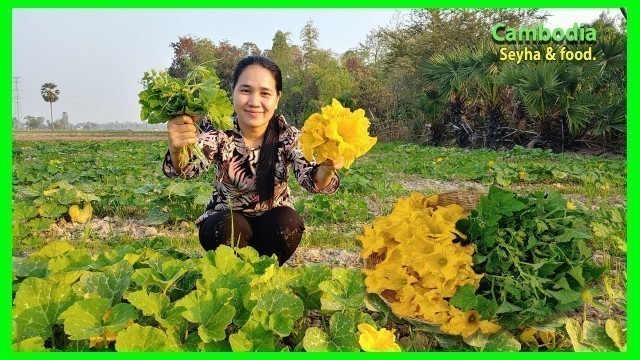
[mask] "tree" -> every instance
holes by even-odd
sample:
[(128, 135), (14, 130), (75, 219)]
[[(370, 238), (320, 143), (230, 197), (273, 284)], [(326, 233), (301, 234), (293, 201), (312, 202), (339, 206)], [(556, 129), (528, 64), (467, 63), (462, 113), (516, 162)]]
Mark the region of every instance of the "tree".
[(457, 142), (460, 147), (466, 147), (472, 145), (474, 140), (474, 134), (472, 129), (466, 120), (465, 115), (467, 108), (467, 101), (469, 98), (469, 84), (472, 78), (466, 65), (469, 58), (469, 54), (468, 50), (455, 50), (445, 54), (439, 54), (433, 57), (430, 62), (424, 66), (423, 75), (429, 82), (436, 84), (441, 91), (446, 94), (449, 99), (449, 104), (447, 110), (450, 116), (455, 135)]
[(271, 49), (266, 51), (266, 55), (273, 61), (278, 64), (283, 74), (287, 74), (290, 69), (289, 65), (292, 60), (292, 47), (290, 39), (291, 35), (289, 32), (283, 32), (278, 30), (274, 36)]
[(67, 113), (63, 112), (62, 118), (55, 121), (54, 123), (54, 127), (55, 129), (64, 130), (71, 129), (71, 126), (69, 122)]
[(24, 117), (25, 123), (25, 125), (28, 130), (39, 129), (43, 129), (44, 127), (44, 123), (45, 119), (42, 117), (37, 117), (29, 115)]
[[(375, 77), (374, 83), (381, 88), (389, 91), (391, 97), (382, 100), (389, 105), (377, 110), (388, 109), (380, 114), (382, 119), (395, 119), (417, 129), (424, 127), (419, 122), (433, 117), (433, 110), (429, 109), (430, 114), (425, 112), (425, 104), (432, 100), (426, 95), (433, 85), (424, 71), (426, 64), (433, 56), (440, 55), (459, 49), (468, 49), (490, 36), (491, 26), (498, 22), (504, 22), (514, 27), (541, 21), (546, 16), (537, 9), (417, 9), (406, 15), (398, 17), (393, 25), (387, 27), (379, 28), (367, 36), (367, 44), (359, 46), (368, 53), (367, 67), (374, 69)], [(460, 107), (466, 99), (460, 91), (455, 91), (450, 94), (459, 97), (449, 109), (459, 122), (465, 107)], [(459, 126), (459, 141), (468, 142), (466, 131)], [(459, 72), (455, 69), (450, 70), (454, 73)], [(444, 67), (438, 71), (447, 71)], [(377, 103), (369, 100), (370, 104)]]
[(309, 63), (313, 61), (313, 54), (317, 51), (318, 47), (319, 36), (319, 32), (313, 25), (313, 21), (310, 19), (305, 25), (302, 29), (300, 33), (300, 39), (302, 43), (302, 48), (304, 59), (304, 63), (307, 67)]
[(12, 120), (12, 128), (18, 130), (22, 128), (23, 124), (15, 117), (13, 117)]
[(280, 101), (278, 110), (288, 119), (293, 119), (293, 123), (297, 126), (297, 117), (299, 114), (297, 107), (299, 103), (298, 96), (303, 90), (297, 86), (299, 81), (297, 78), (301, 67), (302, 53), (298, 47), (290, 44), (291, 33), (278, 30), (274, 36), (271, 49), (265, 50), (265, 56), (276, 63), (279, 67), (281, 71), (283, 80), (283, 95)]
[(57, 88), (57, 85), (53, 83), (44, 83), (41, 88), (41, 95), (46, 102), (50, 103), (51, 117), (51, 128), (53, 131), (53, 117), (52, 104), (58, 100), (60, 92)]
[(220, 87), (228, 92), (232, 92), (233, 76), (236, 66), (245, 56), (245, 50), (232, 44), (227, 40), (222, 40), (216, 46), (214, 43), (214, 55), (216, 60), (211, 66), (215, 67), (215, 71), (220, 80)]
[(242, 50), (245, 57), (248, 56), (258, 56), (262, 53), (258, 46), (255, 43), (251, 42), (244, 42), (241, 47)]
[(174, 51), (172, 63), (168, 71), (169, 75), (178, 78), (185, 79), (187, 75), (195, 66), (203, 64), (213, 67), (213, 64), (216, 58), (215, 44), (210, 40), (189, 36), (179, 37), (178, 41), (170, 44)]

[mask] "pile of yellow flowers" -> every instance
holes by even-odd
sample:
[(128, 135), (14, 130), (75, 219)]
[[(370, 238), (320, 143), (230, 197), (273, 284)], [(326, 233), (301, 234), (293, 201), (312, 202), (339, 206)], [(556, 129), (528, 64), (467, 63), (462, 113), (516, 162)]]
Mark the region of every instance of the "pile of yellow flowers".
[(356, 237), (363, 243), (362, 258), (384, 259), (377, 263), (373, 269), (364, 269), (366, 276), (365, 282), (368, 292), (381, 294), (388, 300), (394, 313), (399, 316), (418, 318), (437, 326), (445, 333), (467, 337), (479, 330), (486, 334), (498, 331), (499, 326), (486, 320), (482, 320), (475, 310), (463, 311), (449, 304), (448, 300), (464, 285), (471, 285), (477, 288), (483, 275), (475, 273), (472, 267), (473, 247), (453, 242), (457, 236), (464, 239), (465, 235), (459, 232), (455, 227), (457, 221), (468, 216), (468, 212), (458, 205), (437, 206), (438, 195), (428, 197), (419, 193), (413, 193), (407, 198), (398, 199), (390, 215), (375, 218), (372, 226), (364, 226), (364, 234)]
[(377, 138), (369, 136), (368, 130), (370, 123), (362, 109), (358, 109), (351, 113), (350, 108), (345, 108), (334, 98), (332, 104), (322, 108), (322, 113), (315, 113), (308, 118), (301, 129), (300, 143), (303, 154), (307, 161), (312, 161), (317, 154), (316, 162), (321, 163), (328, 159), (335, 160), (344, 159), (344, 168), (349, 168), (356, 158), (368, 152), (376, 142)]

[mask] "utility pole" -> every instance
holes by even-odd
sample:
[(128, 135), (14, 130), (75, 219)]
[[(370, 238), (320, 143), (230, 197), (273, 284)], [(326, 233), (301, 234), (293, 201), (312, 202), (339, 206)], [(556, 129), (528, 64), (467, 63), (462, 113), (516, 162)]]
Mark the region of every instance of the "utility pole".
[(17, 120), (20, 121), (21, 117), (21, 113), (20, 94), (20, 77), (13, 77), (14, 93), (14, 116), (15, 114)]

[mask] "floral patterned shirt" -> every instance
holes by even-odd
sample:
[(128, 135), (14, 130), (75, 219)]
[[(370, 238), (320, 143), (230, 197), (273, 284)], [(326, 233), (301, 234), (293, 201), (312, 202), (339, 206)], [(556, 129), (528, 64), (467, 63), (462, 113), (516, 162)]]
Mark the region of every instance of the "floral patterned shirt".
[(320, 165), (313, 162), (308, 162), (303, 156), (298, 143), (300, 131), (287, 123), (281, 114), (277, 119), (281, 129), (279, 139), (275, 175), (274, 201), (271, 208), (268, 201), (259, 201), (255, 180), (260, 148), (251, 148), (245, 144), (236, 119), (234, 119), (234, 129), (225, 131), (215, 130), (207, 119), (203, 119), (201, 125), (203, 131), (199, 133), (197, 145), (202, 149), (206, 159), (200, 160), (193, 155), (181, 176), (173, 168), (169, 151), (166, 153), (163, 164), (163, 173), (170, 178), (183, 176), (187, 179), (194, 178), (207, 171), (212, 164), (215, 169), (216, 177), (212, 194), (205, 211), (194, 223), (199, 226), (210, 216), (219, 211), (229, 211), (229, 200), (234, 210), (241, 211), (247, 216), (259, 216), (273, 207), (282, 206), (294, 207), (291, 201), (290, 190), (287, 181), (291, 165), (298, 183), (305, 189), (313, 193), (334, 194), (340, 185), (340, 177), (335, 173), (326, 188), (319, 190), (314, 176)]

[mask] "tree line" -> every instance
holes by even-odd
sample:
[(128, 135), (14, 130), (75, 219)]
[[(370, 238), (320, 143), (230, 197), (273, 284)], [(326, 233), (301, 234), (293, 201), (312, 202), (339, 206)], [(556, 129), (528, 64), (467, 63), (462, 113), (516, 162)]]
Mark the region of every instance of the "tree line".
[[(226, 40), (216, 42), (206, 38), (184, 36), (170, 44), (174, 53), (169, 71), (172, 76), (183, 77), (197, 64), (209, 64), (215, 69), (223, 88), (230, 93), (234, 67), (241, 59), (249, 55), (265, 55), (279, 64), (283, 74), (283, 95), (279, 108), (288, 120), (298, 127), (312, 114), (335, 98), (348, 107), (365, 109), (375, 132), (384, 137), (385, 129), (404, 129), (402, 139), (433, 145), (455, 144), (466, 147), (510, 147), (517, 144), (562, 150), (592, 146), (624, 150), (626, 141), (626, 20), (604, 13), (590, 25), (598, 31), (598, 42), (593, 46), (598, 60), (590, 62), (567, 61), (563, 62), (532, 61), (519, 64), (499, 60), (499, 45), (491, 42), (490, 28), (499, 21), (513, 28), (532, 26), (545, 22), (548, 15), (537, 9), (417, 9), (406, 15), (398, 15), (393, 24), (372, 30), (365, 41), (340, 54), (319, 47), (319, 32), (310, 19), (297, 35), (297, 44), (290, 32), (276, 31), (270, 48), (261, 49), (254, 43), (232, 44)], [(583, 49), (590, 44), (554, 44), (574, 49)], [(523, 48), (517, 44), (511, 48)]]
[[(508, 148), (517, 145), (548, 148), (560, 151), (592, 147), (624, 152), (626, 147), (626, 18), (604, 14), (588, 26), (597, 29), (597, 44), (533, 44), (528, 47), (542, 51), (545, 46), (566, 47), (571, 50), (582, 50), (592, 46), (597, 61), (529, 61), (518, 64), (500, 60), (500, 48), (523, 49), (524, 44), (502, 45), (491, 42), (491, 27), (498, 22), (513, 28), (535, 26), (546, 21), (548, 15), (539, 9), (495, 9), (416, 9), (407, 14), (398, 14), (391, 25), (376, 28), (369, 32), (365, 41), (340, 54), (319, 47), (319, 32), (310, 19), (297, 34), (280, 31), (275, 32), (270, 48), (261, 49), (254, 43), (233, 44), (226, 40), (216, 42), (206, 38), (183, 36), (169, 45), (173, 50), (169, 74), (182, 78), (197, 65), (204, 64), (214, 69), (223, 88), (231, 93), (233, 72), (237, 63), (247, 55), (263, 55), (277, 62), (283, 73), (283, 94), (279, 109), (291, 123), (298, 127), (312, 114), (336, 98), (346, 107), (364, 109), (372, 124), (371, 132), (383, 138), (396, 138), (431, 145), (456, 145), (464, 147)], [(53, 121), (53, 104), (60, 96), (55, 84), (47, 83), (42, 86), (41, 97), (51, 105), (51, 119), (28, 116), (23, 123), (14, 118), (14, 128), (41, 129), (73, 129), (66, 116)], [(87, 123), (75, 125), (83, 129), (107, 128), (103, 125)], [(150, 129), (150, 125), (130, 123), (127, 129)], [(111, 129), (118, 129), (120, 124), (112, 124)]]

